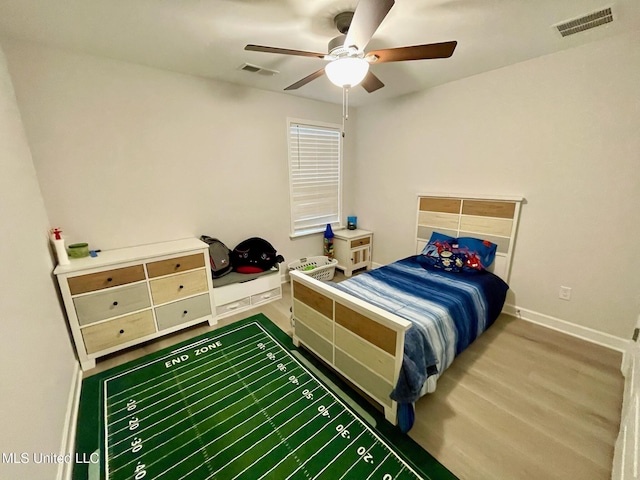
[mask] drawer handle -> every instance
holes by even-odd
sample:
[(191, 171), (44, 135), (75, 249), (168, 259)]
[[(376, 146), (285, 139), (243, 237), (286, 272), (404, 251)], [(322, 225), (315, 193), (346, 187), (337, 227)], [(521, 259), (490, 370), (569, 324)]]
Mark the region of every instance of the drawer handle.
[(183, 284), (182, 286), (181, 284), (179, 287), (180, 290), (184, 288)]
[(266, 293), (261, 296), (261, 298), (266, 299), (270, 298), (273, 295), (270, 293)]
[(124, 329), (122, 329), (118, 332), (121, 334), (124, 334)]
[(188, 311), (186, 310), (184, 310), (183, 313), (183, 315), (187, 315)]
[(114, 280), (110, 277), (105, 281), (110, 282), (111, 282)]
[(113, 303), (113, 306), (117, 306), (118, 304), (117, 300), (116, 302), (115, 300)]
[(175, 268), (177, 269), (181, 267), (181, 264), (177, 263), (179, 264), (176, 264)]
[(237, 308), (241, 305), (238, 303), (233, 303), (235, 304), (228, 305), (227, 309), (230, 310), (232, 310)]

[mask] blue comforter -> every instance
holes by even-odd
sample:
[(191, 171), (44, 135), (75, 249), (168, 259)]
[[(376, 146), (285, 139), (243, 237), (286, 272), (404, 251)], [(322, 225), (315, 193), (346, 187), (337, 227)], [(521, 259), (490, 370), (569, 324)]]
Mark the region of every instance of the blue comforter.
[(424, 263), (419, 255), (403, 259), (386, 266), (362, 274), (333, 285), (341, 290), (412, 322), (410, 329), (406, 332), (404, 358), (399, 380), (391, 395), (392, 399), (402, 404), (415, 402), (420, 396), (424, 383), (429, 376), (442, 373), (452, 362), (454, 358), (466, 348), (495, 321), (502, 309), (509, 286), (502, 280), (491, 272), (452, 273), (436, 269)]

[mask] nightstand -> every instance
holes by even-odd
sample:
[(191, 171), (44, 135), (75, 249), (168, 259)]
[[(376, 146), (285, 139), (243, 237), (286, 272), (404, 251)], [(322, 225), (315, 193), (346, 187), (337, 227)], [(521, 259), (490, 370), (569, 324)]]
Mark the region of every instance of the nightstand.
[(342, 269), (346, 277), (350, 277), (352, 272), (361, 268), (371, 269), (371, 256), (372, 240), (373, 232), (361, 229), (350, 230), (349, 229), (334, 231), (334, 258), (339, 261), (335, 268)]

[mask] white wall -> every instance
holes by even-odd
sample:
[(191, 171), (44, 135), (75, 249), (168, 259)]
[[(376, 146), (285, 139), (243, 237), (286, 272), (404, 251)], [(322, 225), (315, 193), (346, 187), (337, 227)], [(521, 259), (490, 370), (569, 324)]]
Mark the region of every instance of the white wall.
[[(248, 237), (259, 236), (269, 240), (286, 259), (285, 264), (304, 256), (322, 254), (322, 234), (293, 240), (288, 239), (290, 230), (286, 117), (341, 123), (341, 106), (231, 85), (107, 59), (69, 53), (5, 39), (3, 43), (48, 213), (52, 223), (62, 228), (69, 242), (87, 241), (92, 248), (107, 249), (206, 234), (219, 238), (231, 248)], [(345, 182), (349, 179), (352, 139), (349, 131), (355, 127), (356, 115), (349, 119), (345, 152)], [(346, 190), (345, 199), (347, 216), (351, 198)]]
[[(512, 294), (508, 301), (525, 309), (611, 335), (628, 338), (640, 309), (640, 258), (638, 251), (640, 232), (640, 34), (636, 32), (450, 83), (421, 93), (358, 109), (356, 198), (356, 211), (362, 226), (375, 230), (374, 261), (385, 263), (414, 252), (416, 193), (439, 192), (524, 195), (527, 202), (522, 209), (511, 279)], [(560, 285), (573, 288), (570, 302), (558, 299)]]
[(67, 402), (74, 378), (76, 363), (52, 276), (53, 264), (48, 242), (49, 223), (21, 120), (4, 54), (0, 48), (0, 162), (2, 166), (0, 178), (0, 224), (4, 228), (0, 245), (0, 332), (0, 452), (5, 455), (27, 453), (30, 460), (28, 464), (12, 464), (0, 461), (0, 478), (54, 478), (59, 466), (55, 464), (34, 464), (32, 454), (60, 453)]

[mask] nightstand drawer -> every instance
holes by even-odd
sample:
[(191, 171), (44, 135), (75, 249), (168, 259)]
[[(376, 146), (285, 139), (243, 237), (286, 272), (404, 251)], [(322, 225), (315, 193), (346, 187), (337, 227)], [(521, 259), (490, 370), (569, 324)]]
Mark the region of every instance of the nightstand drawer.
[(72, 295), (84, 293), (103, 289), (135, 282), (145, 280), (145, 274), (143, 265), (134, 265), (134, 266), (115, 269), (97, 273), (78, 276), (68, 278), (68, 283), (70, 291)]
[(370, 244), (370, 237), (366, 237), (366, 238), (357, 239), (351, 241), (351, 247), (349, 248), (355, 248)]
[(141, 337), (155, 333), (155, 324), (151, 310), (140, 312), (106, 322), (87, 327), (81, 330), (87, 353), (89, 354), (104, 350), (136, 339)]
[(194, 271), (153, 280), (150, 281), (151, 292), (154, 304), (161, 304), (208, 291), (207, 274), (206, 269)]
[(153, 262), (147, 264), (147, 270), (149, 278), (153, 278), (170, 274), (178, 273), (199, 268), (205, 266), (203, 254), (195, 254), (193, 255), (183, 256), (161, 261)]
[(146, 282), (134, 285), (73, 298), (79, 325), (86, 325), (98, 321), (150, 307), (151, 305)]
[(191, 321), (211, 314), (210, 296), (206, 294), (190, 298), (166, 305), (156, 308), (156, 317), (159, 330), (165, 329)]

